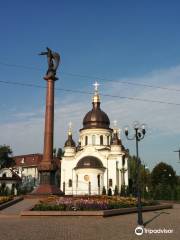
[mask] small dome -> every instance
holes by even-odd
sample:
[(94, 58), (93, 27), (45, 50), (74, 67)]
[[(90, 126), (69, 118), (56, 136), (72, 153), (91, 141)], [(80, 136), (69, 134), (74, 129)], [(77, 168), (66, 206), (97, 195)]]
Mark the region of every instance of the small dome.
[(80, 159), (75, 168), (75, 169), (86, 168), (96, 168), (100, 169), (104, 168), (104, 167), (101, 161), (97, 158), (93, 156), (85, 156), (87, 157), (82, 157), (84, 158)]
[(66, 142), (65, 143), (64, 147), (75, 147), (76, 145), (73, 139), (72, 138), (72, 134), (68, 134), (68, 138)]

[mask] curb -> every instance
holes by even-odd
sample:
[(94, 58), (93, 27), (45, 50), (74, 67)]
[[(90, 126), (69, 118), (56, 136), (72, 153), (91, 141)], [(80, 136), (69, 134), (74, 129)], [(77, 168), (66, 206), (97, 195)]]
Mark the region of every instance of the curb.
[[(21, 211), (20, 215), (23, 216), (97, 216), (106, 217), (118, 215), (134, 213), (137, 212), (137, 208), (135, 207), (131, 208), (123, 208), (115, 209), (100, 211), (31, 211), (32, 208), (28, 210), (22, 211)], [(173, 205), (171, 204), (160, 204), (162, 205), (150, 206), (146, 206), (142, 208), (142, 210), (143, 212), (148, 211), (160, 210), (165, 209), (169, 209), (173, 208)]]
[(4, 203), (0, 205), (0, 210), (2, 210), (15, 204), (23, 200), (24, 199), (21, 195), (21, 197), (18, 197), (10, 201)]

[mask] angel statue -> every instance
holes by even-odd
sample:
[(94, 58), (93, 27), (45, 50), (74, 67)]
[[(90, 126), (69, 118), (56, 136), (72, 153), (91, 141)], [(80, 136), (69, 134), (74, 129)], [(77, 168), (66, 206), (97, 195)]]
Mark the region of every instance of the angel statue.
[(53, 52), (50, 48), (46, 47), (47, 51), (46, 52), (42, 52), (38, 55), (47, 55), (48, 69), (46, 73), (45, 79), (56, 79), (56, 71), (60, 62), (60, 56), (57, 52)]

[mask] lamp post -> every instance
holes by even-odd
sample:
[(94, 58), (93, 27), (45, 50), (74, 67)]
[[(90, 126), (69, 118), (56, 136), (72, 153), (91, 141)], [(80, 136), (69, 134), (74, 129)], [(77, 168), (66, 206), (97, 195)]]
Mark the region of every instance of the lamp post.
[(141, 125), (137, 122), (136, 121), (133, 125), (134, 132), (135, 132), (133, 136), (131, 137), (129, 137), (129, 132), (128, 128), (125, 128), (125, 135), (128, 140), (135, 140), (136, 142), (136, 148), (137, 166), (137, 177), (136, 181), (137, 195), (137, 203), (138, 221), (138, 225), (143, 225), (142, 207), (141, 200), (141, 195), (140, 178), (140, 172), (141, 160), (139, 158), (139, 152), (138, 145), (139, 141), (141, 141), (144, 137), (146, 133), (145, 126), (144, 124)]

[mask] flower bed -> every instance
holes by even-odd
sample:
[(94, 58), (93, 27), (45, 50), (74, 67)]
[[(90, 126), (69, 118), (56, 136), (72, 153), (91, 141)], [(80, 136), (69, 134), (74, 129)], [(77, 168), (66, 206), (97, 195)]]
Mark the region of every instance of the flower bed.
[(13, 196), (0, 196), (0, 205), (6, 202), (13, 200)]
[[(136, 207), (137, 203), (136, 199), (134, 198), (126, 197), (128, 198), (122, 197), (118, 197), (98, 196), (94, 196), (72, 197), (56, 197), (52, 196), (40, 201), (40, 202), (33, 207), (32, 211), (90, 211), (105, 210), (123, 208)], [(157, 204), (157, 202), (151, 201), (142, 201), (142, 205), (145, 206), (151, 206)]]

